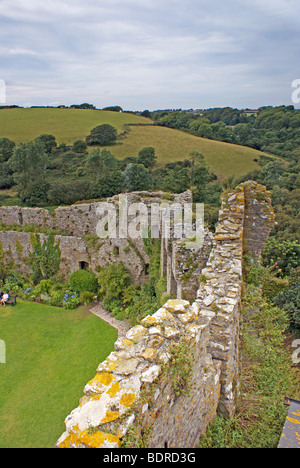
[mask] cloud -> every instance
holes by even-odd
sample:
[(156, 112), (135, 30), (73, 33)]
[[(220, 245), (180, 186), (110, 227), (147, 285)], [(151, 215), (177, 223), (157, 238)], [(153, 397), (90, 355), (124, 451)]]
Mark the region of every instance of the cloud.
[(201, 0), (149, 0), (142, 2), (138, 0), (85, 0), (17, 0), (13, 1), (0, 0), (0, 44), (1, 78), (7, 82), (7, 103), (21, 105), (28, 102), (38, 105), (46, 105), (50, 102), (60, 102), (66, 104), (89, 101), (100, 107), (116, 104), (128, 109), (149, 109), (169, 107), (208, 107), (228, 105), (250, 107), (264, 105), (291, 104), (291, 82), (300, 76), (299, 59), (299, 20), (300, 6), (298, 0), (227, 0), (213, 0), (209, 2)]

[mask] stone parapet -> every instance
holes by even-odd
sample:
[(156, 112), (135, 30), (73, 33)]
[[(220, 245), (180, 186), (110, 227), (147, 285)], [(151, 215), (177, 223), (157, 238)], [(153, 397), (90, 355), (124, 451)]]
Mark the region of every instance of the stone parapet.
[[(194, 447), (208, 424), (215, 417), (220, 391), (220, 362), (213, 361), (207, 349), (210, 333), (210, 326), (214, 313), (210, 316), (202, 315), (196, 303), (192, 305), (186, 300), (170, 300), (153, 315), (147, 317), (138, 325), (128, 331), (125, 338), (119, 339), (115, 344), (115, 349), (97, 369), (97, 374), (86, 386), (79, 405), (66, 419), (66, 431), (57, 442), (59, 448), (83, 447), (116, 448), (121, 447), (122, 442), (136, 446), (161, 447)], [(176, 361), (190, 360), (191, 366), (187, 375), (181, 376)]]

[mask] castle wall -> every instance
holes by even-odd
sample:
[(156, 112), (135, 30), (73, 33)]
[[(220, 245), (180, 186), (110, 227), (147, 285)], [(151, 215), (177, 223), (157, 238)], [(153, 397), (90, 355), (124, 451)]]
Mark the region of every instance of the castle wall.
[[(128, 331), (126, 337), (117, 341), (113, 352), (98, 367), (96, 376), (87, 384), (79, 404), (65, 420), (66, 430), (57, 442), (57, 447), (65, 448), (74, 447), (116, 448), (124, 446), (159, 448), (168, 447), (188, 448), (197, 446), (208, 425), (218, 413), (230, 417), (234, 415), (239, 387), (239, 330), (241, 294), (242, 290), (243, 244), (251, 241), (261, 222), (265, 239), (275, 221), (268, 192), (256, 183), (251, 182), (240, 186), (234, 192), (224, 195), (212, 249), (206, 267), (202, 269), (197, 297), (193, 303), (180, 299), (170, 300), (153, 315), (143, 319), (139, 325)], [(255, 205), (256, 223), (249, 228), (247, 206)], [(191, 369), (190, 382), (188, 373), (183, 374), (187, 387), (177, 390), (181, 371), (187, 372), (184, 363)], [(164, 262), (163, 270), (168, 267), (166, 255), (162, 255)], [(261, 220), (268, 216), (268, 228)]]
[[(161, 239), (161, 274), (167, 277), (168, 291), (178, 298), (167, 301), (153, 316), (148, 316), (115, 343), (115, 350), (98, 366), (95, 377), (86, 385), (78, 406), (65, 419), (66, 430), (57, 442), (57, 448), (82, 447), (115, 448), (125, 446), (161, 448), (168, 447), (190, 448), (196, 446), (208, 425), (218, 413), (230, 417), (234, 415), (239, 387), (239, 365), (240, 306), (242, 293), (243, 253), (256, 259), (260, 257), (261, 250), (274, 224), (274, 212), (271, 206), (270, 195), (265, 188), (251, 181), (224, 195), (214, 238), (206, 232), (203, 245), (197, 249), (184, 242)], [(85, 240), (85, 234), (94, 235), (97, 206), (87, 204), (57, 209), (53, 217), (46, 210), (0, 208), (2, 224), (36, 225), (61, 230), (67, 235), (55, 237), (60, 241), (63, 270), (75, 271), (83, 260), (93, 268), (121, 260), (137, 281), (142, 280), (148, 260), (142, 239), (133, 242), (126, 239), (99, 239), (95, 236)], [(25, 268), (24, 258), (30, 250), (30, 233), (0, 230), (0, 241), (6, 256)], [(161, 194), (130, 194), (131, 202), (141, 197), (143, 202), (161, 201)], [(176, 196), (178, 202), (190, 201), (190, 192)]]

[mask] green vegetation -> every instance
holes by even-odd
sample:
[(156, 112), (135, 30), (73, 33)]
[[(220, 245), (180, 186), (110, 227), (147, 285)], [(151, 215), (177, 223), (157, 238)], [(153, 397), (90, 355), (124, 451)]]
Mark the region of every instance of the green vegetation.
[[(300, 333), (300, 255), (299, 214), (300, 180), (299, 176), (300, 112), (289, 106), (262, 108), (251, 114), (235, 109), (211, 109), (199, 115), (171, 111), (145, 112), (144, 117), (120, 112), (118, 107), (97, 112), (89, 103), (69, 109), (6, 109), (0, 111), (0, 204), (53, 207), (63, 203), (67, 205), (84, 200), (98, 200), (124, 191), (143, 190), (165, 190), (165, 199), (172, 200), (175, 194), (192, 189), (194, 201), (205, 203), (205, 221), (212, 231), (217, 220), (222, 189), (230, 190), (243, 181), (253, 179), (270, 189), (276, 216), (276, 224), (263, 250), (260, 266), (245, 258), (245, 283), (242, 326), (242, 387), (236, 416), (230, 420), (216, 419), (202, 439), (202, 447), (276, 447), (286, 414), (282, 402), (285, 395), (299, 396), (299, 381), (285, 347), (285, 339), (291, 332)], [(56, 335), (56, 318), (78, 325), (79, 338), (85, 339), (86, 332), (79, 330), (82, 321), (76, 318), (83, 312), (77, 306), (91, 304), (96, 295), (118, 319), (128, 319), (132, 325), (158, 309), (165, 300), (166, 280), (160, 277), (160, 243), (145, 239), (145, 247), (150, 258), (149, 281), (139, 286), (132, 284), (129, 273), (122, 264), (115, 263), (100, 270), (97, 275), (81, 270), (68, 279), (57, 274), (60, 252), (51, 232), (47, 242), (42, 243), (32, 234), (33, 253), (26, 261), (31, 268), (31, 274), (22, 275), (11, 262), (3, 263), (4, 253), (0, 244), (0, 285), (5, 290), (31, 302), (21, 303), (13, 310), (19, 320), (16, 330), (25, 340), (23, 357), (29, 348), (29, 334), (32, 319), (33, 336), (44, 349), (38, 354), (33, 343), (28, 356), (46, 369), (46, 350), (50, 352), (49, 379), (57, 369), (59, 376), (61, 362), (65, 363), (65, 354), (58, 356), (59, 338), (53, 348), (48, 338)], [(39, 375), (27, 361), (28, 375), (22, 371), (19, 380), (17, 364), (6, 377), (12, 400), (6, 404), (0, 384), (0, 422), (4, 421), (5, 433), (2, 444), (15, 446), (11, 435), (15, 429), (22, 434), (16, 444), (30, 444), (36, 437), (29, 434), (27, 442), (23, 421), (27, 409), (17, 414), (17, 401), (32, 401), (24, 393), (30, 378), (37, 380)], [(174, 384), (178, 393), (187, 391), (189, 386), (188, 359), (184, 360), (189, 350), (178, 350), (174, 354)], [(4, 316), (0, 316), (1, 326), (5, 317), (12, 320), (1, 339), (17, 341), (14, 334), (12, 309), (7, 308)], [(98, 138), (102, 128), (112, 127), (114, 137), (106, 141), (90, 140), (89, 135)], [(60, 322), (58, 335), (70, 345), (71, 327), (64, 327)], [(48, 416), (56, 412), (39, 404), (48, 430), (53, 430)], [(40, 320), (49, 314), (51, 318), (41, 333), (42, 339), (38, 338)], [(91, 248), (98, 248), (97, 240), (91, 236), (86, 239)], [(74, 356), (68, 362), (76, 362), (78, 349), (74, 347)], [(18, 227), (35, 234), (35, 227)], [(20, 244), (17, 248), (20, 259), (23, 254)], [(135, 247), (129, 243), (124, 253)], [(119, 254), (117, 248), (113, 253), (116, 261)], [(48, 304), (43, 308), (32, 301)], [(17, 342), (18, 360), (22, 354)], [(83, 356), (90, 356), (87, 346)], [(60, 399), (69, 392), (63, 389)], [(54, 402), (47, 394), (52, 409)], [(65, 415), (57, 417), (61, 424)], [(40, 426), (32, 424), (37, 433)], [(48, 306), (56, 306), (55, 312)]]
[[(9, 198), (10, 193), (3, 193), (0, 202), (11, 205), (15, 203), (27, 206), (50, 206), (62, 204), (70, 204), (80, 200), (106, 197), (124, 190), (129, 190), (133, 183), (124, 182), (123, 174), (129, 164), (140, 165), (129, 170), (139, 172), (137, 177), (146, 179), (142, 189), (150, 188), (176, 192), (197, 186), (203, 196), (203, 191), (194, 175), (192, 154), (203, 154), (202, 164), (209, 173), (213, 172), (220, 181), (232, 175), (239, 177), (260, 167), (258, 163), (263, 154), (255, 149), (197, 137), (182, 130), (172, 129), (156, 125), (150, 120), (134, 114), (86, 109), (42, 109), (2, 109), (0, 113), (0, 190), (12, 189), (14, 195), (17, 191), (17, 197)], [(85, 139), (90, 144), (98, 146), (98, 153), (102, 154), (104, 150), (103, 145), (109, 145), (110, 151), (106, 150), (117, 163), (104, 173), (91, 147), (86, 145)], [(142, 175), (143, 168), (149, 169), (152, 178)], [(189, 161), (189, 165), (179, 168), (185, 161)], [(221, 192), (212, 188), (211, 193)], [(96, 171), (92, 170), (96, 163)], [(166, 166), (173, 164), (172, 168)]]
[(78, 270), (70, 275), (70, 288), (78, 293), (85, 292), (97, 293), (98, 287), (97, 279), (95, 274), (88, 270)]
[(23, 143), (33, 140), (42, 134), (49, 134), (54, 135), (58, 145), (62, 144), (71, 145), (77, 140), (84, 140), (88, 136), (92, 128), (102, 124), (109, 124), (116, 128), (120, 134), (125, 124), (152, 124), (152, 121), (146, 118), (129, 113), (122, 113), (110, 111), (93, 110), (89, 109), (33, 108), (25, 109), (18, 108), (14, 109), (0, 109), (0, 138), (5, 137), (15, 142), (16, 144)]
[(97, 126), (91, 130), (90, 134), (86, 138), (86, 143), (91, 146), (94, 145), (104, 146), (113, 144), (116, 141), (117, 137), (117, 130), (111, 125), (107, 124), (103, 124), (98, 126)]
[(35, 235), (31, 235), (31, 240), (32, 252), (29, 253), (28, 263), (32, 270), (32, 281), (36, 284), (42, 280), (46, 280), (54, 276), (58, 272), (60, 264), (61, 254), (60, 250), (59, 243), (55, 244), (54, 237), (53, 235), (49, 235), (47, 239), (42, 243), (38, 234)]
[(123, 159), (128, 156), (137, 157), (140, 150), (144, 147), (154, 147), (157, 158), (156, 162), (159, 167), (163, 167), (166, 163), (173, 163), (177, 161), (182, 161), (189, 158), (190, 153), (197, 152), (204, 155), (207, 167), (217, 175), (219, 179), (223, 180), (234, 174), (235, 177), (239, 177), (252, 170), (259, 169), (258, 161), (264, 153), (255, 149), (227, 143), (219, 141), (215, 141), (199, 137), (180, 130), (167, 128), (160, 126), (130, 126), (128, 132), (121, 141), (122, 144), (114, 146), (112, 151), (118, 159)]
[(292, 105), (273, 107), (269, 106), (260, 108), (254, 113), (250, 114), (242, 110), (228, 108), (216, 108), (203, 111), (201, 115), (189, 114), (181, 112), (165, 111), (154, 112), (150, 115), (158, 125), (166, 126), (170, 128), (180, 129), (192, 134), (209, 139), (227, 142), (246, 146), (263, 151), (285, 157), (293, 158), (299, 154), (300, 136), (299, 132), (300, 126), (300, 110), (296, 110)]
[(287, 412), (283, 404), (285, 395), (291, 395), (295, 398), (299, 398), (300, 381), (299, 374), (292, 362), (290, 353), (287, 349), (285, 344), (290, 323), (288, 314), (283, 310), (275, 305), (270, 299), (266, 300), (263, 284), (270, 275), (270, 271), (254, 263), (247, 262), (246, 278), (242, 310), (242, 351), (241, 389), (237, 404), (237, 411), (234, 417), (228, 420), (217, 416), (201, 439), (201, 448), (276, 448), (281, 435)]
[(92, 314), (85, 312), (84, 308), (70, 311), (27, 302), (18, 301), (16, 306), (1, 309), (0, 320), (1, 339), (5, 340), (7, 360), (6, 364), (0, 364), (0, 425), (1, 429), (0, 448), (52, 448), (65, 429), (63, 420), (78, 404), (83, 388), (101, 361), (105, 359), (112, 350), (117, 337), (116, 330)]

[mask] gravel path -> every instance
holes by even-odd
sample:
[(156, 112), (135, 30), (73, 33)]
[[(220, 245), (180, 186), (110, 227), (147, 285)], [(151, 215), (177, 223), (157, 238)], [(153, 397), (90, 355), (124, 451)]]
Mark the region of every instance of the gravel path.
[(126, 320), (122, 321), (115, 319), (111, 313), (104, 309), (103, 305), (99, 302), (97, 305), (90, 309), (90, 312), (97, 316), (101, 319), (108, 323), (112, 326), (117, 329), (118, 333), (118, 338), (124, 337), (129, 329), (130, 327), (129, 322)]

